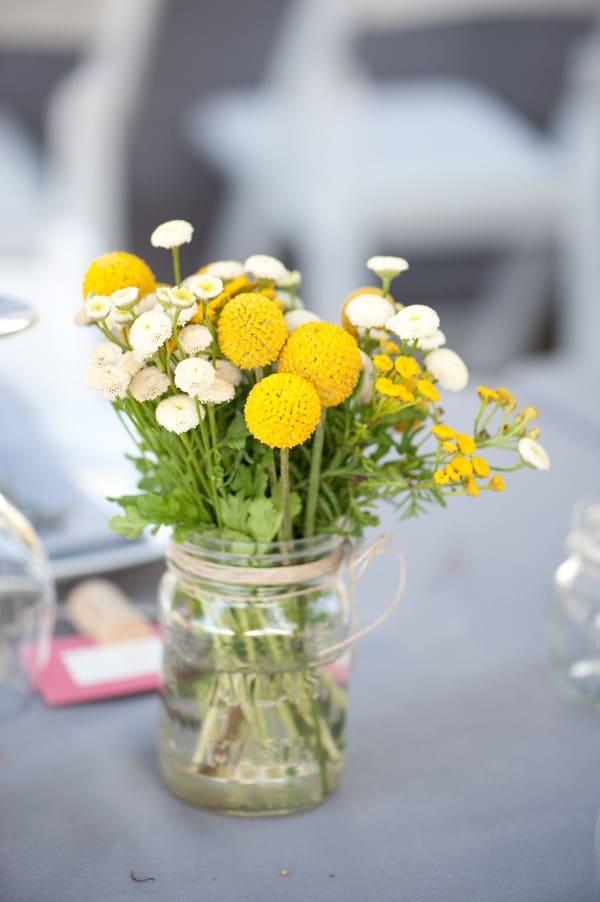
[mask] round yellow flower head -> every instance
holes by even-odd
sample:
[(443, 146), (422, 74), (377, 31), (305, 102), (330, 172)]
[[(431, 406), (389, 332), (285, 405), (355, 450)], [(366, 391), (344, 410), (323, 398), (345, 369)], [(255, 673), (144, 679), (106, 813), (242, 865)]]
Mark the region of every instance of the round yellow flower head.
[(358, 381), (361, 371), (361, 358), (357, 342), (349, 333), (337, 325), (321, 322), (308, 322), (296, 329), (290, 336), (279, 358), (279, 373), (294, 373), (303, 377), (315, 387), (321, 403), (324, 407), (333, 407), (347, 399), (352, 393)]
[(106, 296), (120, 289), (134, 286), (138, 288), (140, 297), (153, 292), (157, 286), (153, 272), (143, 260), (132, 254), (124, 252), (112, 252), (103, 255), (92, 261), (85, 275), (83, 285), (83, 297), (87, 298), (90, 293)]
[(220, 347), (225, 357), (236, 366), (246, 370), (268, 365), (275, 361), (287, 338), (287, 328), (283, 314), (277, 305), (255, 293), (241, 293), (226, 304), (220, 315), (218, 329), (218, 338)]
[(292, 448), (305, 442), (314, 432), (321, 416), (321, 405), (316, 391), (312, 384), (298, 375), (283, 373), (276, 373), (261, 380), (251, 389), (246, 402), (244, 412), (247, 426), (251, 434), (260, 441), (272, 448)]

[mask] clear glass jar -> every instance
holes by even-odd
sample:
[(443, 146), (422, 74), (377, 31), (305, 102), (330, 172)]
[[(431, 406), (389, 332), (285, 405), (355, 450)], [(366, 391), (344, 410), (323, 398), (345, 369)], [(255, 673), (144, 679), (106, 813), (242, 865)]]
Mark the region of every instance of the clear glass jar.
[(551, 664), (561, 689), (569, 695), (594, 706), (600, 706), (600, 500), (587, 500), (579, 503), (575, 510), (567, 544), (569, 556), (556, 570), (554, 598), (550, 621), (549, 640)]
[(347, 698), (351, 653), (339, 647), (350, 635), (353, 617), (342, 575), (345, 557), (344, 540), (329, 536), (290, 542), (262, 544), (197, 537), (181, 546), (172, 542), (167, 559), (168, 569), (160, 585), (159, 600), (163, 637), (163, 687), (159, 737), (159, 759), (162, 776), (169, 789), (188, 802), (236, 815), (278, 815), (314, 806), (336, 787), (342, 770), (346, 731)]

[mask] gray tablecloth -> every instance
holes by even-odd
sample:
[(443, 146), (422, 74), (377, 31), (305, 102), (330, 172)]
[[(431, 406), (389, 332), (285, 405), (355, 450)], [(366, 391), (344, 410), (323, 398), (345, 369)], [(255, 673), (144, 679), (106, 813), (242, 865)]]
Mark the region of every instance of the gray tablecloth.
[[(600, 715), (563, 701), (555, 691), (546, 665), (544, 627), (553, 569), (562, 558), (569, 513), (576, 497), (599, 488), (597, 446), (549, 411), (542, 435), (554, 461), (550, 473), (522, 472), (508, 480), (508, 492), (455, 500), (450, 509), (399, 525), (387, 514), (384, 527), (393, 527), (408, 560), (409, 580), (402, 606), (387, 625), (361, 643), (353, 679), (348, 767), (339, 792), (318, 809), (293, 817), (252, 821), (226, 818), (189, 807), (172, 798), (160, 783), (154, 756), (158, 699), (150, 696), (52, 711), (36, 700), (27, 712), (0, 727), (0, 899), (4, 902), (100, 902), (143, 899), (165, 902), (306, 902), (312, 900), (358, 902), (582, 902), (600, 897), (594, 875), (593, 834), (599, 807)], [(364, 615), (386, 602), (392, 580), (391, 566), (381, 564), (364, 578)], [(452, 402), (450, 422), (466, 426), (467, 399)], [(155, 876), (155, 882), (135, 884), (129, 874), (133, 867), (137, 876)], [(143, 572), (133, 582), (144, 595)]]

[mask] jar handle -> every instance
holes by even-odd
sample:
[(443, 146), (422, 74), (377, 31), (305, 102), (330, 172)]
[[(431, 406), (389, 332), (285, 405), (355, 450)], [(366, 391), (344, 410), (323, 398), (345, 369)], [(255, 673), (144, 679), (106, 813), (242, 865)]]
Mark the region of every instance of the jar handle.
[[(406, 567), (405, 558), (402, 552), (393, 546), (393, 534), (382, 534), (359, 553), (353, 547), (350, 553), (350, 559), (348, 564), (350, 597), (353, 631), (350, 636), (328, 647), (321, 652), (319, 657), (329, 656), (332, 652), (339, 651), (353, 644), (382, 625), (399, 605), (403, 594), (406, 582)], [(399, 577), (395, 593), (386, 608), (372, 621), (363, 628), (356, 630), (358, 605), (357, 598), (357, 586), (364, 573), (372, 561), (385, 554), (390, 554), (397, 558), (399, 566)]]

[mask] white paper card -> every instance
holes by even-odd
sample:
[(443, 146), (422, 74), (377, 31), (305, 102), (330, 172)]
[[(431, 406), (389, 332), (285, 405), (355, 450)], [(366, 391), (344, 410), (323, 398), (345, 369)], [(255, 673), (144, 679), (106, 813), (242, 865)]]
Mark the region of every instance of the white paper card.
[(63, 663), (74, 683), (81, 687), (138, 678), (159, 673), (161, 662), (161, 639), (157, 636), (101, 646), (94, 646), (62, 651), (61, 655)]

